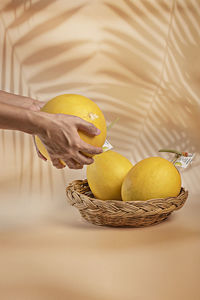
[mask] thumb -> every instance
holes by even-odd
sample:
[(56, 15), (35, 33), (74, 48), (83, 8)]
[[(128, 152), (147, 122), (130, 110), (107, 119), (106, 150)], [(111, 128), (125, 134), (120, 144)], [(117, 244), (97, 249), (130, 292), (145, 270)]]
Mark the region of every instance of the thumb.
[(81, 131), (85, 132), (85, 133), (93, 136), (98, 135), (102, 132), (96, 127), (95, 126), (95, 125), (80, 118), (80, 119), (77, 124), (77, 128)]

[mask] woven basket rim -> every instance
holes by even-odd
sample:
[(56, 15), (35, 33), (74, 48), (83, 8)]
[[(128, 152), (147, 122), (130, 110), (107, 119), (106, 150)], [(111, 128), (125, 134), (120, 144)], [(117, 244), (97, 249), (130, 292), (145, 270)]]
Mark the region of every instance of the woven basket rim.
[[(106, 202), (112, 204), (120, 203), (127, 204), (139, 204), (137, 205), (151, 203), (159, 200), (161, 201), (165, 201), (169, 199), (175, 199), (179, 198), (183, 195), (186, 194), (188, 197), (188, 191), (183, 187), (182, 186), (179, 195), (176, 197), (157, 198), (154, 198), (142, 201), (142, 200), (127, 201), (112, 199), (107, 200), (103, 200), (93, 197), (88, 196), (76, 190), (75, 192), (80, 196), (82, 197), (86, 197), (90, 199), (90, 201), (94, 202), (98, 203), (96, 202), (102, 203), (102, 204)], [(83, 183), (81, 184), (87, 183), (87, 179), (82, 179), (84, 180), (74, 180), (70, 183), (69, 184), (66, 189), (67, 190), (69, 189), (77, 183)]]
[(74, 180), (66, 187), (66, 195), (70, 204), (78, 209), (82, 216), (84, 218), (91, 223), (98, 225), (121, 226), (131, 226), (136, 227), (147, 226), (158, 223), (166, 219), (172, 212), (181, 208), (184, 204), (188, 196), (188, 192), (182, 186), (180, 193), (177, 197), (160, 198), (143, 201), (134, 201), (112, 200), (103, 200), (95, 198), (91, 191), (86, 178), (83, 180)]

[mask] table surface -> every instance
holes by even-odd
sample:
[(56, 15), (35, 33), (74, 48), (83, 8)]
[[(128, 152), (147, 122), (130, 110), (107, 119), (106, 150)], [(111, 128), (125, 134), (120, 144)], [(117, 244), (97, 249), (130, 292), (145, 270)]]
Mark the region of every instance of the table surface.
[(163, 300), (200, 300), (200, 287), (199, 283), (200, 273), (200, 225), (199, 216), (200, 206), (199, 195), (190, 195), (186, 203), (182, 209), (172, 214), (167, 221), (157, 225), (145, 228), (114, 228), (94, 226), (82, 220), (77, 210), (67, 204), (62, 216), (45, 221), (29, 226), (25, 229), (18, 227), (2, 231), (0, 235), (0, 289), (1, 299), (30, 300), (58, 299), (93, 300), (130, 300), (136, 299)]

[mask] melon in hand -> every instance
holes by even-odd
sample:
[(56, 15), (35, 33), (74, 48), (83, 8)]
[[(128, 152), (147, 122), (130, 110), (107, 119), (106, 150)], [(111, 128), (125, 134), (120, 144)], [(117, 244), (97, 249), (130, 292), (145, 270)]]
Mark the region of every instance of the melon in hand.
[[(59, 113), (76, 116), (82, 118), (82, 119), (95, 125), (101, 132), (98, 136), (90, 136), (84, 133), (85, 132), (78, 131), (80, 138), (85, 142), (91, 145), (98, 147), (102, 147), (105, 142), (107, 133), (106, 122), (103, 114), (97, 104), (88, 98), (84, 96), (75, 94), (63, 94), (65, 95), (60, 95), (54, 98), (49, 101), (42, 107), (41, 111), (54, 114), (58, 114)], [(43, 154), (43, 156), (50, 160), (48, 153), (45, 147), (37, 135), (35, 139), (38, 150)], [(89, 154), (86, 155), (90, 156)]]

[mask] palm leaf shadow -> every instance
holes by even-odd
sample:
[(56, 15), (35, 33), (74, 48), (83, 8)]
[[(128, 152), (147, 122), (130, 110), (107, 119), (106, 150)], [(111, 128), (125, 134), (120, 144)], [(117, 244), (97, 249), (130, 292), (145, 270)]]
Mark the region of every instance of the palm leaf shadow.
[(37, 94), (48, 94), (46, 93), (60, 94), (61, 92), (65, 92), (70, 90), (72, 89), (76, 89), (80, 90), (82, 87), (83, 89), (89, 86), (92, 84), (88, 81), (89, 82), (84, 81), (76, 82), (68, 80), (63, 83), (55, 84), (56, 85), (51, 84), (50, 86), (39, 88), (37, 90)]
[[(116, 54), (112, 52), (104, 50), (103, 53), (108, 57), (109, 57), (123, 67), (124, 70), (130, 74), (130, 78), (134, 78), (131, 80), (135, 80), (134, 79), (143, 81), (148, 82), (151, 84), (155, 84), (155, 82), (152, 77), (152, 74), (156, 73), (155, 72), (155, 68), (153, 64), (151, 62), (147, 61), (146, 60), (145, 65), (151, 70), (151, 74), (144, 73), (142, 68), (141, 67), (141, 59), (140, 55), (138, 55), (132, 51), (123, 46), (119, 43), (114, 42), (109, 40), (108, 44), (112, 46), (115, 50)], [(104, 69), (100, 72), (104, 73)], [(105, 70), (106, 72), (111, 71), (109, 70)], [(123, 57), (126, 57), (125, 61)], [(129, 61), (126, 61), (128, 57)], [(134, 63), (133, 61), (134, 58)], [(123, 52), (123, 56), (122, 55)]]
[(91, 56), (89, 55), (81, 58), (71, 59), (67, 61), (65, 59), (65, 61), (50, 67), (47, 69), (43, 70), (40, 72), (31, 77), (28, 81), (29, 84), (36, 83), (40, 82), (40, 83), (49, 81), (62, 76), (63, 75), (73, 71), (75, 69), (79, 67), (86, 62), (91, 59)]
[[(157, 92), (162, 81), (162, 76), (157, 82), (156, 86), (157, 86), (150, 100), (150, 104), (146, 111), (145, 119), (141, 120), (141, 130), (137, 133), (139, 133), (139, 140), (141, 139), (141, 135), (149, 128), (149, 118), (151, 118), (151, 112), (153, 103)], [(156, 31), (160, 33), (161, 35), (161, 31), (156, 28), (158, 27), (152, 26), (150, 30), (144, 29), (146, 27), (140, 24), (137, 24), (137, 30), (139, 30), (146, 39), (146, 47), (142, 48), (144, 52), (145, 48), (148, 53), (150, 39), (152, 43), (152, 39), (149, 33), (156, 29)], [(137, 12), (137, 14), (141, 16), (142, 13), (140, 9), (135, 5), (129, 1), (125, 1), (128, 5), (131, 10), (132, 11)], [(150, 151), (150, 145), (153, 146), (152, 140), (148, 143), (148, 137), (145, 133), (145, 137), (147, 140), (146, 145), (147, 143)], [(162, 69), (160, 75), (161, 77), (163, 74), (163, 69), (165, 66), (165, 60), (164, 60), (162, 64)], [(116, 7), (112, 7), (115, 11), (116, 13), (121, 14), (121, 12), (117, 9), (116, 11)], [(123, 18), (127, 18), (129, 16), (122, 14)], [(147, 77), (144, 79), (149, 82), (149, 78)], [(134, 45), (138, 43), (134, 41)], [(155, 59), (156, 54), (155, 52), (154, 59)], [(143, 72), (141, 76), (144, 76)], [(158, 135), (156, 140), (154, 141), (158, 140)], [(151, 67), (151, 65), (148, 66)], [(164, 58), (165, 59), (165, 55)]]
[[(36, 13), (43, 9), (47, 9), (52, 3), (55, 3), (55, 0), (49, 0), (47, 1), (41, 1), (31, 4), (31, 5), (28, 10), (24, 11), (19, 17), (15, 18), (13, 22), (7, 27), (7, 29), (11, 29), (17, 27), (18, 27), (23, 24), (29, 21), (30, 17), (33, 17), (35, 13)], [(18, 5), (21, 2), (22, 5), (22, 3), (21, 1), (18, 1)], [(7, 11), (5, 8), (4, 11)], [(16, 8), (18, 7), (16, 4)], [(12, 8), (13, 10), (13, 5)]]
[(1, 6), (0, 12), (9, 12), (15, 10), (21, 6), (22, 4), (22, 2), (20, 1), (13, 1), (11, 0), (7, 5), (3, 5), (6, 3), (3, 3), (2, 8)]
[[(163, 79), (163, 71), (165, 67), (166, 60), (166, 53), (161, 65), (161, 70), (155, 82), (154, 75), (159, 73), (155, 66), (155, 61), (160, 61), (160, 57), (156, 50), (157, 47), (160, 47), (160, 42), (158, 37), (163, 38), (163, 32), (156, 23), (151, 20), (149, 28), (145, 23), (145, 21), (149, 21), (147, 16), (150, 14), (151, 6), (147, 6), (146, 9), (149, 12), (145, 14), (145, 18), (143, 21), (144, 12), (136, 5), (138, 4), (128, 1), (124, 1), (128, 7), (129, 11), (125, 13), (125, 10), (114, 4), (106, 3), (107, 6), (112, 10), (114, 14), (118, 15), (122, 21), (128, 24), (128, 26), (135, 30), (134, 25), (137, 29), (137, 31), (142, 37), (142, 42), (129, 33), (123, 32), (117, 32), (117, 30), (105, 28), (111, 34), (112, 34), (120, 40), (120, 44), (115, 41), (107, 41), (107, 43), (113, 47), (118, 55), (106, 52), (106, 55), (123, 65), (125, 70), (128, 70), (128, 74), (136, 74), (136, 81), (140, 80), (141, 81), (148, 82), (149, 86), (155, 87), (149, 99), (149, 103), (146, 104), (145, 114), (142, 115), (140, 119), (140, 128), (138, 128), (137, 144), (142, 143), (143, 135), (145, 135), (146, 143), (146, 147), (144, 144), (144, 148), (148, 152), (152, 152), (158, 144), (162, 143), (162, 138), (160, 138), (159, 133), (154, 130), (154, 139), (149, 138), (152, 136), (145, 133), (150, 132), (151, 113), (153, 104), (160, 85)], [(149, 74), (140, 69), (140, 61), (143, 60), (149, 71)], [(129, 63), (125, 62), (122, 56), (122, 52), (125, 58), (130, 57)], [(132, 61), (137, 65), (131, 64)], [(168, 26), (171, 27), (171, 21)], [(172, 16), (173, 9), (172, 8), (171, 15)], [(129, 50), (127, 51), (127, 44)], [(134, 51), (135, 48), (138, 52)], [(137, 151), (140, 151), (139, 147)], [(143, 4), (145, 7), (145, 2)]]
[[(153, 24), (152, 19), (151, 22), (151, 27), (146, 24), (148, 20), (148, 14), (149, 12), (145, 14), (145, 22), (143, 18), (144, 14), (140, 9), (139, 9), (137, 5), (132, 2), (131, 3), (131, 11), (129, 8), (129, 13), (125, 12), (125, 10), (121, 8), (121, 7), (114, 4), (110, 4), (109, 2), (105, 2), (106, 6), (109, 7), (112, 12), (120, 18), (122, 22), (126, 23), (126, 24), (134, 30), (137, 25), (137, 30), (139, 31), (141, 36), (146, 40), (144, 41), (149, 41), (149, 45), (153, 43), (154, 45), (159, 47), (160, 45), (158, 37), (163, 35), (163, 32), (157, 25)], [(125, 3), (130, 5), (129, 0), (128, 2), (124, 1)]]
[[(199, 34), (197, 31), (196, 16), (195, 18), (194, 8), (191, 9), (193, 20), (183, 15), (181, 19), (177, 23), (177, 25), (180, 29), (178, 33), (173, 29), (171, 19), (171, 27), (168, 33), (168, 39), (166, 40), (167, 48), (175, 58), (175, 60), (171, 60), (167, 51), (165, 57), (160, 75), (160, 79), (152, 99), (151, 105), (146, 106), (146, 111), (145, 120), (141, 118), (140, 123), (144, 125), (138, 129), (138, 135), (136, 148), (139, 152), (141, 148), (146, 150), (142, 153), (145, 155), (148, 153), (153, 153), (158, 146), (163, 144), (174, 145), (174, 141), (178, 145), (191, 145), (191, 141), (196, 144), (195, 148), (198, 149), (197, 136), (194, 136), (197, 131), (194, 124), (197, 125), (200, 118), (199, 111), (195, 105), (191, 107), (191, 106), (186, 99), (184, 92), (186, 87), (179, 77), (181, 67), (185, 64), (186, 69), (191, 72), (187, 72), (187, 76), (191, 77), (193, 72), (193, 84), (194, 82), (194, 72), (195, 56), (198, 56), (197, 51), (199, 43)], [(131, 44), (135, 46), (139, 42), (124, 32), (106, 28), (105, 30), (120, 38), (124, 47), (125, 44), (131, 47)], [(177, 83), (175, 87), (176, 92), (173, 96), (169, 86), (166, 86), (166, 80), (164, 77), (164, 73), (168, 75), (169, 79), (170, 74), (176, 74), (178, 83), (183, 86), (178, 90)], [(115, 5), (107, 3), (111, 10), (119, 15), (122, 20), (130, 25), (130, 15)], [(177, 99), (176, 110), (182, 115), (182, 126), (179, 119), (174, 118), (173, 110), (175, 109), (174, 102), (172, 105), (172, 99)], [(137, 4), (129, 1), (124, 1), (128, 6), (142, 18), (141, 11), (136, 8)], [(195, 120), (188, 130), (183, 127), (183, 124), (187, 124), (194, 114)], [(189, 23), (189, 31), (193, 38), (194, 39), (188, 38), (182, 22), (188, 25)], [(175, 1), (170, 13), (173, 17), (173, 21), (175, 21), (175, 9), (177, 9)], [(156, 58), (153, 53), (152, 48), (148, 48), (148, 39), (146, 39), (146, 47), (143, 51), (151, 51), (152, 57)], [(148, 10), (153, 7), (149, 2), (142, 2), (142, 5)], [(176, 44), (178, 41), (178, 47), (177, 49), (173, 43), (172, 32), (176, 35)], [(119, 44), (113, 43), (112, 45), (108, 42), (115, 50), (120, 48)], [(158, 5), (168, 12), (169, 8), (159, 2)], [(191, 47), (193, 47), (193, 53), (192, 58), (187, 61), (187, 57), (190, 55)], [(189, 138), (189, 132), (192, 127), (193, 129), (192, 139)], [(198, 87), (194, 83), (193, 91), (199, 91)], [(193, 94), (188, 91), (188, 96), (190, 99)], [(194, 41), (195, 38), (195, 46), (191, 45), (190, 41)], [(179, 101), (177, 98), (177, 94), (182, 95)], [(109, 74), (110, 70), (104, 70), (105, 74)], [(122, 48), (119, 52), (127, 54)], [(163, 93), (163, 87), (165, 87), (164, 91), (165, 95), (161, 95), (161, 90)], [(154, 25), (150, 30), (154, 29), (159, 32)], [(118, 57), (115, 56), (116, 61), (120, 55), (118, 52)], [(132, 69), (126, 66), (127, 71), (128, 70)], [(191, 59), (194, 63), (189, 64)], [(184, 75), (186, 85), (187, 79)], [(188, 42), (185, 41), (185, 34)], [(189, 115), (189, 111), (194, 112)], [(184, 113), (185, 108), (188, 112)], [(176, 51), (180, 49), (181, 53)], [(174, 65), (174, 61), (176, 61), (176, 66)]]
[(73, 49), (74, 51), (74, 49), (87, 43), (88, 41), (83, 40), (79, 40), (77, 41), (70, 41), (64, 42), (54, 46), (50, 46), (43, 48), (36, 52), (35, 52), (24, 59), (22, 62), (23, 65), (28, 65), (26, 66), (32, 65), (39, 64), (47, 60), (50, 60), (57, 56), (62, 54)]
[[(107, 40), (107, 44), (114, 49), (115, 49), (115, 53), (111, 52), (108, 50), (104, 50), (105, 54), (123, 67), (125, 72), (129, 71), (130, 81), (135, 77), (136, 81), (148, 82), (148, 84), (152, 86), (156, 86), (159, 84), (159, 80), (155, 81), (155, 76), (153, 75), (158, 72), (155, 66), (155, 61), (159, 61), (160, 57), (156, 49), (157, 45), (161, 46), (158, 41), (158, 36), (162, 36), (163, 32), (158, 26), (151, 22), (152, 28), (147, 28), (144, 21), (140, 21), (144, 15), (143, 11), (133, 3), (129, 1), (124, 1), (127, 5), (129, 9), (129, 13), (126, 13), (123, 9), (116, 5), (106, 2), (106, 6), (107, 6), (124, 22), (128, 24), (128, 26), (134, 29), (137, 27), (137, 31), (143, 38), (143, 42), (142, 42), (134, 37), (134, 30), (132, 35), (125, 32), (120, 32), (114, 29), (106, 28), (105, 27), (105, 31), (110, 33), (113, 37), (118, 38), (119, 42)], [(144, 64), (143, 67), (147, 66), (147, 70), (149, 70), (149, 74), (146, 72), (145, 74), (141, 68), (141, 60)], [(145, 22), (148, 18), (149, 10), (145, 17)], [(101, 70), (106, 74), (111, 70)], [(129, 57), (129, 61), (122, 59)], [(157, 36), (155, 38), (155, 34), (152, 33), (157, 32)], [(139, 15), (141, 19), (137, 21)], [(137, 15), (137, 19), (133, 17)], [(155, 46), (151, 47), (152, 43)]]
[(61, 14), (45, 21), (41, 24), (38, 25), (27, 33), (15, 43), (14, 42), (13, 48), (18, 47), (16, 46), (27, 44), (27, 43), (35, 38), (37, 38), (41, 35), (46, 33), (65, 22), (66, 22), (66, 20), (70, 18), (79, 11), (86, 5), (82, 4), (72, 9), (65, 11)]

